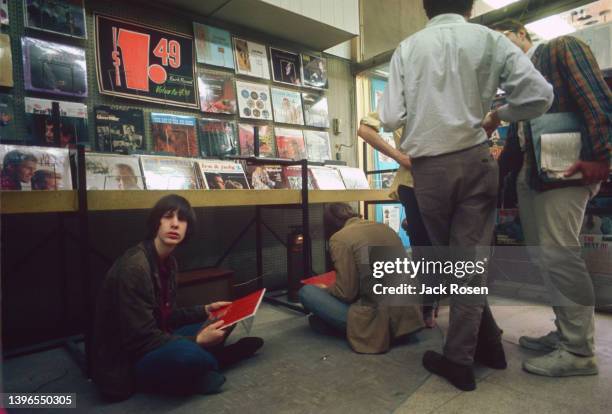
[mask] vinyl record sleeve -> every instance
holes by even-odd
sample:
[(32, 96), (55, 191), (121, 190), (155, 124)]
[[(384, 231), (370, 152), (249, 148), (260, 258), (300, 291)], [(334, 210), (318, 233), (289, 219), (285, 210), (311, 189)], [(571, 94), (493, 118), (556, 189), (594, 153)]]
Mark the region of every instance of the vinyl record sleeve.
[(46, 31), (83, 39), (87, 39), (85, 13), (83, 4), (83, 0), (23, 0), (24, 8), (24, 25), (29, 28)]
[(270, 93), (270, 89), (268, 85), (241, 81), (236, 81), (236, 85), (238, 101), (238, 105), (241, 118), (263, 120), (273, 120), (271, 100)]
[(329, 118), (328, 101), (326, 96), (312, 93), (302, 93), (302, 97), (304, 109), (305, 124), (311, 127), (326, 128), (330, 127)]
[(199, 119), (198, 122), (201, 156), (221, 157), (238, 155), (238, 144), (236, 134), (236, 126), (235, 122), (216, 119)]
[(273, 80), (276, 82), (289, 84), (297, 86), (301, 86), (302, 84), (301, 76), (302, 72), (302, 67), (300, 55), (296, 53), (270, 47), (270, 52), (272, 67)]
[(301, 97), (299, 92), (283, 89), (276, 88), (272, 87), (271, 90), (275, 122), (297, 125), (304, 125), (304, 120)]
[(321, 89), (328, 89), (327, 63), (327, 59), (322, 57), (306, 54), (302, 54), (303, 86)]
[(140, 169), (139, 156), (96, 153), (86, 153), (85, 156), (87, 190), (144, 190), (144, 179)]
[(196, 163), (198, 167), (200, 175), (207, 188), (212, 190), (217, 189), (249, 189), (249, 185), (243, 168), (242, 164), (238, 162), (225, 160), (208, 160), (198, 159)]
[[(38, 145), (47, 146), (70, 147), (81, 142), (89, 146), (87, 131), (87, 121), (88, 117), (86, 105), (81, 103), (61, 101), (55, 101), (44, 99), (25, 97), (25, 117), (27, 129), (27, 141)], [(54, 142), (54, 129), (52, 111), (54, 101), (58, 102), (60, 114), (60, 142)]]
[(105, 106), (95, 106), (95, 122), (97, 145), (98, 150), (106, 152), (125, 153), (133, 151), (141, 151), (145, 149), (144, 118), (143, 111), (139, 109), (129, 109), (117, 107)]
[(12, 59), (11, 42), (9, 34), (0, 33), (0, 86), (13, 87), (14, 83), (13, 76), (13, 66)]
[(196, 137), (196, 120), (194, 117), (159, 113), (151, 113), (151, 125), (154, 150), (161, 152), (167, 152), (178, 156), (189, 157), (194, 157), (199, 155), (199, 150)]
[(319, 190), (345, 190), (346, 188), (342, 179), (337, 169), (323, 166), (312, 166), (308, 168), (311, 171), (314, 181), (315, 188)]
[(198, 68), (198, 86), (200, 98), (201, 110), (206, 113), (235, 114), (236, 112), (237, 102), (233, 76), (226, 73), (216, 72), (200, 68)]
[(65, 148), (55, 148), (13, 145), (0, 145), (0, 167), (1, 189), (17, 191), (44, 190), (72, 190), (72, 182), (69, 155), (69, 150)]
[(235, 70), (236, 74), (249, 76), (270, 80), (269, 64), (265, 45), (249, 41), (236, 37), (233, 38), (233, 43), (235, 58)]
[(231, 34), (227, 31), (219, 28), (194, 22), (193, 26), (197, 58), (197, 62), (200, 63), (227, 68), (234, 69), (234, 58), (232, 48)]
[(238, 127), (240, 154), (242, 156), (254, 156), (254, 140), (255, 128), (258, 128), (259, 144), (259, 156), (272, 158), (276, 157), (276, 149), (274, 133), (272, 127), (268, 125), (258, 125), (239, 123)]
[(308, 160), (318, 162), (326, 161), (332, 159), (331, 153), (329, 132), (323, 131), (316, 131), (304, 130), (304, 136), (307, 150)]
[(22, 139), (18, 139), (16, 133), (14, 113), (14, 99), (13, 95), (5, 94), (0, 94), (0, 141), (22, 141)]
[(142, 155), (139, 158), (143, 174), (145, 178), (145, 186), (147, 190), (191, 190), (198, 189), (198, 182), (193, 159), (185, 158), (162, 156)]
[(275, 128), (275, 133), (278, 156), (281, 158), (296, 160), (306, 159), (307, 157), (306, 149), (303, 134), (301, 130), (282, 128)]

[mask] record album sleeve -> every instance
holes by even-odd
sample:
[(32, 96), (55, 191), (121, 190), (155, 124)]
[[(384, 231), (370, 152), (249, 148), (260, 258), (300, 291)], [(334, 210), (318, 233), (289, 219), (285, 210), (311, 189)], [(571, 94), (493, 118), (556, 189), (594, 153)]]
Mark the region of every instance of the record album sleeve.
[(207, 25), (194, 22), (193, 26), (197, 58), (197, 62), (210, 65), (233, 69), (234, 67), (234, 58), (232, 48), (231, 36), (228, 31)]
[(272, 65), (272, 70), (273, 80), (276, 82), (289, 84), (298, 86), (302, 85), (301, 75), (302, 69), (300, 55), (296, 53), (270, 47), (270, 53)]
[(337, 169), (341, 176), (345, 186), (347, 190), (366, 189), (370, 189), (369, 183), (367, 178), (363, 170), (359, 168), (354, 167), (342, 166), (333, 166), (333, 168)]
[[(282, 169), (283, 174), (284, 186), (289, 189), (296, 190), (302, 190), (302, 168), (299, 166), (283, 166)], [(314, 190), (316, 189), (312, 175), (311, 169), (308, 169), (308, 190)]]
[(231, 74), (216, 72), (200, 68), (198, 70), (198, 82), (201, 108), (202, 112), (210, 113), (231, 114), (235, 114), (237, 104), (233, 77)]
[(296, 160), (306, 159), (307, 157), (303, 134), (301, 130), (282, 128), (275, 128), (275, 133), (278, 156), (281, 158)]
[(259, 143), (259, 157), (265, 157), (272, 158), (276, 157), (276, 148), (273, 128), (268, 125), (256, 125), (241, 123), (238, 124), (239, 138), (240, 156), (255, 156), (254, 143), (255, 127), (258, 131)]
[(331, 155), (330, 140), (329, 133), (325, 131), (315, 131), (305, 130), (304, 135), (306, 144), (308, 159), (311, 161), (320, 162), (332, 159)]
[(205, 156), (220, 157), (238, 155), (238, 146), (236, 134), (236, 124), (232, 121), (227, 121), (215, 119), (199, 119), (198, 124), (200, 141), (201, 155)]
[(313, 177), (314, 181), (314, 185), (316, 189), (323, 190), (342, 190), (346, 189), (343, 181), (337, 169), (323, 166), (311, 166), (309, 168)]
[(165, 152), (184, 157), (194, 157), (199, 155), (199, 150), (196, 137), (196, 121), (195, 117), (158, 113), (151, 113), (151, 124), (154, 150), (160, 152)]
[(249, 185), (245, 173), (244, 169), (242, 164), (238, 162), (225, 160), (208, 160), (198, 159), (196, 162), (198, 166), (201, 179), (208, 189), (214, 190), (219, 189), (223, 190), (228, 189), (249, 189)]
[(72, 182), (69, 155), (69, 150), (64, 148), (52, 148), (31, 146), (5, 145), (0, 145), (0, 167), (1, 189), (9, 191), (54, 190), (72, 190)]
[(104, 106), (95, 106), (95, 122), (97, 146), (100, 151), (109, 152), (121, 153), (125, 154), (134, 151), (141, 151), (145, 149), (144, 118), (142, 110), (136, 109), (126, 109), (118, 107)]
[(14, 85), (13, 74), (13, 66), (12, 59), (11, 42), (10, 38), (8, 34), (0, 33), (0, 86), (8, 87), (12, 87)]
[(287, 89), (271, 88), (272, 100), (275, 122), (298, 125), (304, 125), (304, 121), (301, 96), (299, 92), (292, 91)]
[(193, 190), (199, 188), (197, 176), (193, 159), (189, 158), (184, 158), (164, 156), (142, 155), (139, 158), (143, 175), (145, 179), (145, 186), (147, 190)]
[(55, 33), (85, 39), (87, 36), (86, 32), (85, 13), (83, 5), (83, 0), (23, 0), (24, 4), (24, 18), (26, 27)]
[(234, 37), (233, 42), (235, 58), (235, 68), (236, 74), (245, 75), (269, 80), (270, 76), (268, 59), (267, 55), (266, 46), (258, 43), (245, 40), (240, 38)]
[[(35, 144), (45, 146), (72, 147), (76, 144), (84, 144), (89, 145), (87, 133), (87, 109), (86, 105), (74, 102), (58, 101), (26, 97), (25, 100), (25, 117), (27, 129), (27, 141)], [(53, 106), (54, 102), (58, 102), (60, 119), (59, 130), (59, 142), (55, 142), (55, 125), (53, 121)]]
[(270, 92), (269, 85), (240, 81), (236, 81), (238, 104), (241, 118), (264, 120), (273, 120)]
[(8, 0), (0, 0), (0, 24), (8, 25), (9, 23), (8, 2)]
[(251, 188), (256, 190), (279, 189), (286, 189), (287, 185), (283, 177), (283, 171), (282, 166), (276, 165), (267, 165), (253, 164), (247, 166), (247, 174)]
[(13, 95), (5, 94), (0, 94), (0, 141), (4, 142), (9, 141), (23, 141), (17, 137), (16, 133), (14, 111), (14, 99)]
[(85, 153), (87, 190), (144, 190), (144, 179), (140, 169), (139, 156), (96, 153)]
[(329, 120), (328, 101), (326, 96), (312, 93), (302, 93), (302, 96), (304, 108), (305, 124), (310, 127), (329, 128), (330, 125)]
[(327, 63), (327, 59), (322, 57), (306, 54), (302, 54), (303, 80), (304, 86), (315, 88), (324, 89), (328, 89)]

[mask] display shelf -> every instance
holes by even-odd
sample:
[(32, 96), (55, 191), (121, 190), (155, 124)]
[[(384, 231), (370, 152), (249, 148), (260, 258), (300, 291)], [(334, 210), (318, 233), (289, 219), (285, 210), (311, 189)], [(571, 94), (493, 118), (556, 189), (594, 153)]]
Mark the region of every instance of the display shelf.
[(78, 208), (77, 191), (0, 191), (0, 213), (5, 214), (38, 213), (61, 212), (76, 212)]

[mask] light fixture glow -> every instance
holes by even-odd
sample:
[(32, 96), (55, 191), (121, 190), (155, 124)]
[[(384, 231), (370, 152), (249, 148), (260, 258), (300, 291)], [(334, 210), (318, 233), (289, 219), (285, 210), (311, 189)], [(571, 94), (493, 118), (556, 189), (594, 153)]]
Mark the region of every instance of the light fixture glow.
[(574, 27), (557, 15), (555, 15), (524, 25), (528, 30), (536, 34), (541, 38), (545, 40), (549, 40), (560, 36), (572, 33), (576, 31)]
[(496, 9), (501, 8), (513, 3), (517, 2), (519, 0), (484, 0), (484, 4), (485, 3), (492, 7)]

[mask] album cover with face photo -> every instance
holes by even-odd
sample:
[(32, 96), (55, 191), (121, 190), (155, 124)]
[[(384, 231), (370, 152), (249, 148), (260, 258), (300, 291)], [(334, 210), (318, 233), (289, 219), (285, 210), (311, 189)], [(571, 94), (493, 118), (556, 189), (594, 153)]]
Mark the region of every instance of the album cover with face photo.
[(171, 153), (178, 156), (191, 157), (195, 157), (199, 155), (199, 150), (196, 137), (196, 121), (195, 117), (158, 113), (151, 113), (151, 123), (154, 151)]
[(86, 153), (85, 156), (87, 190), (144, 190), (144, 180), (140, 168), (138, 156), (97, 153)]
[(24, 18), (26, 27), (84, 39), (87, 37), (86, 31), (85, 12), (83, 5), (83, 0), (23, 0), (24, 6)]
[[(79, 143), (89, 145), (87, 133), (87, 120), (88, 118), (86, 105), (74, 102), (56, 101), (26, 97), (25, 100), (25, 115), (27, 135), (27, 142), (30, 143), (43, 146), (72, 147)], [(59, 114), (59, 125), (54, 124), (53, 108), (55, 103), (57, 103)], [(59, 133), (58, 139), (56, 139), (56, 126)]]
[(1, 189), (7, 191), (54, 190), (72, 190), (72, 182), (69, 155), (69, 150), (64, 148), (49, 148), (32, 146), (10, 145), (0, 145), (0, 169)]
[(298, 86), (302, 85), (301, 74), (301, 62), (300, 55), (296, 53), (270, 47), (270, 53), (272, 64), (272, 68), (273, 80), (276, 82), (289, 84)]

